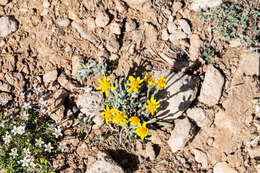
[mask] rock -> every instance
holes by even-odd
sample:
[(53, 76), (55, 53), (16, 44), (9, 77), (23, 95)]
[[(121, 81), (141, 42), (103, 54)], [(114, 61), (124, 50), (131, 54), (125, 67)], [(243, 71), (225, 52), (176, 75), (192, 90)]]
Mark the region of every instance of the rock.
[(203, 169), (206, 169), (208, 166), (208, 161), (206, 153), (198, 149), (193, 149), (190, 151), (194, 154), (196, 162), (201, 163)]
[(242, 59), (240, 63), (239, 70), (241, 72), (247, 75), (255, 75), (259, 76), (260, 72), (258, 71), (260, 71), (259, 66), (260, 68), (260, 58), (259, 53), (252, 51), (244, 51), (246, 52), (242, 53), (241, 57)]
[(202, 42), (200, 39), (200, 37), (196, 34), (191, 34), (190, 37), (190, 46), (189, 51), (190, 55), (193, 59), (191, 60), (195, 60), (199, 57), (200, 53), (200, 49)]
[(100, 110), (104, 109), (103, 108), (102, 101), (102, 95), (97, 92), (88, 92), (83, 95), (79, 95), (78, 99), (77, 99), (76, 103), (81, 112), (91, 117), (98, 116), (100, 115)]
[(71, 23), (71, 26), (77, 30), (82, 38), (87, 40), (92, 43), (96, 43), (97, 41), (97, 39), (95, 35), (91, 33), (87, 33), (83, 28), (84, 27), (82, 27), (74, 21)]
[(172, 6), (173, 10), (174, 13), (178, 12), (182, 7), (183, 6), (182, 2), (176, 1), (178, 2), (174, 1)]
[(184, 32), (189, 35), (191, 34), (191, 28), (186, 19), (178, 19), (178, 22)]
[(184, 39), (188, 37), (187, 36), (184, 32), (180, 31), (177, 31), (173, 32), (171, 35), (170, 33), (169, 40), (174, 43), (176, 40)]
[(146, 146), (146, 153), (151, 161), (155, 159), (156, 157), (155, 151), (151, 143), (147, 143)]
[(11, 73), (9, 72), (5, 74), (5, 78), (8, 83), (13, 86), (17, 89), (19, 90), (17, 91), (23, 91), (24, 89), (25, 83), (24, 78), (22, 74), (22, 73), (15, 72)]
[(91, 166), (86, 172), (87, 173), (102, 173), (106, 172), (117, 173), (124, 173), (124, 171), (110, 156), (102, 152), (99, 152), (98, 155), (98, 160), (93, 164)]
[(56, 22), (56, 24), (62, 27), (68, 27), (71, 23), (71, 21), (67, 18), (57, 18), (55, 22)]
[(80, 62), (82, 59), (82, 57), (77, 55), (73, 55), (75, 56), (72, 56), (72, 74), (75, 78), (77, 75), (78, 71)]
[(126, 3), (132, 7), (137, 7), (148, 1), (149, 0), (124, 0)]
[(158, 145), (162, 145), (162, 142), (159, 131), (158, 130), (154, 130), (150, 129), (149, 131), (151, 132), (151, 137), (148, 139), (153, 143)]
[(18, 29), (18, 23), (16, 19), (12, 17), (6, 16), (2, 16), (4, 17), (0, 17), (0, 35), (1, 37), (5, 37), (14, 32)]
[(257, 172), (258, 173), (260, 173), (260, 164), (259, 164), (255, 166), (255, 168)]
[(46, 85), (47, 84), (51, 82), (54, 82), (57, 78), (58, 73), (57, 70), (52, 70), (54, 71), (47, 72), (47, 73), (43, 75), (43, 81)]
[(87, 26), (89, 31), (94, 31), (96, 27), (96, 25), (95, 21), (93, 17), (91, 17), (87, 18), (87, 22), (86, 20)]
[(72, 47), (69, 45), (65, 47), (64, 51), (67, 53), (71, 51), (72, 51)]
[(191, 9), (195, 11), (199, 10), (201, 8), (210, 8), (215, 7), (221, 5), (222, 1), (223, 0), (193, 0), (192, 4), (191, 5)]
[(8, 83), (1, 81), (0, 82), (0, 91), (6, 92), (10, 92), (11, 91), (11, 87)]
[(50, 4), (48, 0), (44, 0), (42, 6), (43, 4), (43, 8), (49, 8), (50, 6)]
[(110, 21), (110, 19), (108, 15), (104, 10), (103, 12), (99, 12), (96, 16), (95, 22), (98, 28), (99, 27), (105, 27)]
[(58, 81), (60, 85), (66, 89), (71, 91), (76, 88), (74, 84), (70, 81), (68, 80), (66, 75), (62, 73), (58, 78)]
[(119, 43), (114, 35), (111, 35), (106, 41), (106, 46), (107, 50), (113, 53), (117, 53), (120, 48), (120, 44)]
[(89, 150), (87, 145), (84, 141), (81, 145), (79, 145), (76, 151), (79, 156), (81, 159), (84, 158), (88, 158), (88, 152)]
[(120, 58), (119, 55), (115, 54), (112, 53), (110, 57), (110, 60), (114, 61), (119, 59)]
[(115, 7), (119, 13), (122, 13), (127, 11), (127, 7), (125, 3), (119, 0), (114, 2), (116, 3), (116, 6), (117, 7)]
[(0, 5), (2, 5), (3, 6), (8, 4), (9, 2), (9, 0), (0, 0)]
[(221, 163), (218, 163), (214, 166), (213, 171), (213, 173), (238, 173), (236, 170), (228, 166), (228, 164), (224, 162), (219, 162)]
[[(182, 115), (182, 114), (189, 106), (194, 99), (196, 94), (195, 83), (196, 85), (196, 80), (195, 80), (189, 76), (181, 73), (175, 73), (177, 74), (172, 74), (168, 75), (167, 80), (167, 85), (165, 89), (165, 90), (160, 97), (162, 97), (162, 99), (160, 103), (161, 107), (161, 111), (158, 112), (157, 117), (160, 119), (175, 119)], [(160, 74), (157, 78), (161, 77), (161, 72)], [(166, 114), (162, 112), (164, 112), (169, 112)]]
[(162, 32), (162, 37), (161, 35), (162, 39), (162, 40), (167, 41), (169, 39), (169, 35), (167, 31), (167, 29), (163, 29)]
[(250, 157), (250, 158), (254, 159), (252, 158), (257, 158), (258, 157), (259, 159), (260, 155), (260, 146), (258, 146), (251, 148), (252, 147), (248, 147), (247, 150)]
[(188, 119), (186, 117), (185, 119), (181, 119), (175, 120), (175, 125), (174, 129), (171, 133), (170, 140), (169, 138), (168, 143), (171, 149), (174, 153), (182, 149), (188, 141), (189, 139), (189, 134), (191, 127), (191, 125)]
[(114, 22), (112, 23), (111, 23), (110, 27), (110, 31), (115, 34), (120, 35), (121, 34), (122, 24), (120, 23)]
[(137, 27), (137, 25), (135, 21), (131, 19), (129, 21), (128, 19), (125, 25), (125, 31), (128, 32), (134, 31)]
[(209, 106), (213, 106), (218, 103), (222, 93), (222, 89), (224, 84), (224, 78), (222, 74), (212, 65), (209, 65), (205, 75), (205, 78), (202, 85), (199, 98), (199, 101)]
[(188, 109), (187, 112), (187, 116), (196, 122), (197, 125), (202, 128), (207, 126), (210, 125), (210, 121), (209, 120), (206, 116), (206, 112), (201, 108), (195, 108), (191, 109)]
[(104, 123), (104, 121), (102, 117), (100, 116), (95, 116), (93, 119), (94, 124), (95, 122), (96, 128), (100, 128)]
[(3, 64), (1, 68), (2, 68), (2, 73), (5, 73), (15, 71), (16, 64), (16, 60), (14, 56), (8, 55), (6, 55), (4, 59), (3, 57)]
[(169, 33), (174, 33), (177, 29), (177, 27), (174, 22), (170, 21), (169, 21), (167, 25), (167, 30), (168, 28)]

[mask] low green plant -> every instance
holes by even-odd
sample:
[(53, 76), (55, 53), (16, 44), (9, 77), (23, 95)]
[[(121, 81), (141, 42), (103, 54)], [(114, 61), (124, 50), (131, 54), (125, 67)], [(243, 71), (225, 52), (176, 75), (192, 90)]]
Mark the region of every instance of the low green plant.
[(198, 12), (198, 16), (202, 17), (204, 19), (208, 20), (213, 19), (217, 24), (217, 28), (220, 33), (225, 37), (227, 41), (233, 40), (239, 38), (244, 42), (247, 47), (256, 47), (258, 46), (260, 41), (259, 32), (259, 28), (258, 23), (260, 16), (260, 11), (256, 9), (243, 7), (242, 5), (228, 2), (224, 2), (223, 4), (217, 7), (210, 9), (202, 9)]
[(88, 61), (90, 62), (84, 63), (84, 62), (82, 59), (78, 65), (79, 66), (77, 74), (77, 78), (80, 79), (84, 80), (86, 77), (92, 74), (95, 74), (100, 72), (101, 74), (105, 75), (105, 74), (107, 70), (107, 65), (106, 63), (98, 64), (96, 61), (92, 60)]
[(209, 46), (203, 45), (201, 46), (202, 58), (208, 63), (213, 63), (214, 61), (215, 52), (213, 48)]
[(8, 105), (8, 101), (2, 101), (0, 106), (1, 110), (0, 119), (0, 170), (7, 173), (28, 172), (50, 173), (54, 173), (54, 170), (53, 170), (49, 160), (59, 149), (63, 152), (66, 147), (66, 143), (58, 143), (58, 139), (62, 136), (61, 129), (57, 127), (55, 127), (55, 123), (46, 114), (46, 109), (47, 103), (42, 100), (41, 101), (40, 107), (33, 108), (29, 103), (24, 103), (20, 111), (16, 113), (10, 114), (4, 113), (9, 109)]

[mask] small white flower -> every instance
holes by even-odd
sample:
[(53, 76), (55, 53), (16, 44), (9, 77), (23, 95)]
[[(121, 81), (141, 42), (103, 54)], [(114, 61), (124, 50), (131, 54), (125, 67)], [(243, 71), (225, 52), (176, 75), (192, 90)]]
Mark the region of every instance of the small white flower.
[(42, 92), (41, 88), (39, 87), (34, 87), (33, 90), (34, 93), (38, 95), (38, 94)]
[(31, 108), (31, 107), (30, 103), (25, 102), (22, 107), (27, 110)]
[(23, 118), (21, 119), (27, 121), (29, 118), (29, 114), (28, 113), (24, 111), (21, 116)]
[(64, 152), (67, 148), (67, 144), (65, 143), (59, 143), (59, 150), (60, 148), (61, 152)]
[(25, 97), (25, 93), (23, 92), (18, 92), (18, 93), (20, 97), (20, 98), (24, 99)]
[(56, 129), (54, 128), (54, 124), (48, 124), (48, 127), (52, 130)]
[(45, 145), (45, 150), (43, 151), (46, 151), (50, 153), (53, 148), (51, 145), (50, 141), (47, 145), (45, 143), (44, 147)]
[(5, 144), (6, 144), (10, 143), (12, 138), (10, 134), (8, 132), (4, 135), (6, 136), (3, 138)]
[(19, 133), (19, 128), (15, 126), (13, 126), (13, 130), (12, 128), (11, 132), (14, 136), (15, 135)]
[(260, 106), (258, 104), (256, 107), (256, 113), (260, 112)]
[(11, 151), (12, 152), (8, 154), (11, 156), (13, 156), (14, 159), (17, 155), (18, 155), (17, 150), (16, 148), (12, 148)]
[(22, 160), (20, 160), (20, 164), (22, 164), (22, 167), (28, 167), (30, 165), (31, 161), (32, 160), (28, 157), (24, 157), (24, 159)]
[(3, 99), (2, 99), (0, 103), (2, 104), (0, 105), (4, 105), (3, 106), (7, 104), (8, 102), (9, 101), (5, 98)]
[(22, 135), (23, 134), (25, 133), (25, 127), (26, 126), (22, 125), (17, 128), (18, 130), (18, 134)]
[(43, 100), (43, 98), (40, 98), (39, 102), (41, 105), (41, 107), (47, 107), (47, 100)]
[(28, 149), (30, 148), (24, 148), (23, 151), (26, 157), (28, 156), (28, 158), (31, 154), (30, 150)]
[(36, 139), (36, 146), (42, 147), (42, 146), (44, 143), (44, 141), (40, 138), (38, 139)]
[(57, 138), (60, 136), (62, 136), (61, 129), (59, 128), (54, 128), (54, 130), (53, 135)]
[(5, 126), (4, 127), (4, 122), (1, 122), (0, 125), (0, 127), (4, 128)]
[(46, 110), (44, 108), (40, 108), (39, 113), (43, 115), (47, 114), (46, 113)]

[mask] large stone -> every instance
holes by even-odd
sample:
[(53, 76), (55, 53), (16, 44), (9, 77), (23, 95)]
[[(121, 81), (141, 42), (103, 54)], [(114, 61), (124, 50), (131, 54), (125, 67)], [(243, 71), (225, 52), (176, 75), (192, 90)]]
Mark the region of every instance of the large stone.
[(99, 27), (105, 27), (107, 24), (108, 26), (108, 24), (110, 20), (109, 16), (104, 10), (103, 12), (99, 12), (96, 17), (95, 22), (98, 28)]
[(47, 84), (51, 82), (54, 82), (57, 78), (58, 73), (57, 70), (53, 70), (53, 71), (48, 72), (43, 75), (43, 80), (45, 84)]
[(18, 29), (18, 24), (17, 20), (12, 17), (6, 16), (2, 16), (4, 17), (0, 17), (0, 35), (1, 37), (5, 37), (14, 32)]
[(203, 169), (206, 169), (208, 165), (208, 161), (206, 153), (198, 149), (192, 149), (191, 151), (194, 155), (195, 156), (195, 160), (199, 163), (201, 163)]
[(174, 153), (180, 150), (185, 146), (189, 139), (189, 133), (191, 128), (191, 124), (187, 118), (181, 120), (179, 119), (175, 121), (175, 125), (174, 129), (171, 133), (170, 140), (169, 138), (168, 143), (171, 149)]
[(193, 0), (192, 4), (191, 5), (191, 9), (196, 11), (200, 9), (201, 8), (208, 8), (208, 7), (210, 8), (218, 6), (222, 3), (222, 0)]
[(92, 117), (96, 116), (100, 116), (100, 112), (98, 111), (102, 110), (102, 95), (96, 92), (87, 92), (86, 94), (82, 95), (79, 96), (77, 101), (76, 102), (77, 105), (81, 112), (87, 115), (88, 116)]
[(194, 109), (189, 109), (187, 112), (187, 116), (196, 122), (197, 125), (202, 128), (203, 127), (205, 127), (210, 124), (210, 120), (209, 119), (206, 115), (206, 112), (201, 108), (192, 108)]
[(247, 52), (242, 53), (241, 57), (242, 59), (240, 63), (239, 69), (240, 71), (241, 72), (247, 75), (257, 75), (257, 77), (260, 73), (259, 70), (260, 72), (260, 58), (259, 53), (251, 51), (252, 52), (245, 51)]
[(209, 106), (213, 106), (217, 104), (220, 98), (222, 93), (222, 89), (224, 84), (224, 78), (222, 74), (212, 65), (209, 65), (205, 75), (205, 78), (201, 88), (200, 97), (199, 95), (199, 100), (203, 103)]
[(166, 94), (165, 92), (160, 96), (162, 100), (160, 102), (161, 108), (160, 106), (161, 111), (157, 113), (157, 117), (160, 119), (173, 119), (177, 118), (182, 115), (182, 114), (189, 106), (194, 99), (196, 94), (195, 84), (196, 82), (194, 79), (187, 75), (179, 73), (175, 74), (171, 74), (167, 76), (167, 85), (165, 89)]
[(224, 162), (219, 162), (221, 163), (218, 163), (214, 166), (213, 171), (215, 173), (236, 173), (238, 172), (234, 169), (230, 167), (229, 166), (228, 164)]
[(102, 152), (99, 152), (98, 155), (98, 161), (91, 165), (86, 172), (87, 173), (124, 173), (124, 171), (110, 156)]
[(191, 28), (189, 24), (186, 19), (178, 19), (178, 22), (184, 32), (189, 35), (191, 34)]

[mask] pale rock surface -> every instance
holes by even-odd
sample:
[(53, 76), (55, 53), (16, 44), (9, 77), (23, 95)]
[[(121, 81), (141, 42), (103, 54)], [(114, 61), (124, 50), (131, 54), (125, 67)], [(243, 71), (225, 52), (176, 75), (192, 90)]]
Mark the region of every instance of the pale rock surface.
[(207, 154), (204, 152), (198, 149), (195, 148), (190, 151), (194, 154), (195, 157), (195, 160), (199, 163), (201, 163), (202, 167), (202, 168), (206, 169), (208, 166), (208, 161)]
[(17, 20), (11, 17), (7, 16), (2, 16), (4, 17), (0, 17), (0, 35), (1, 37), (5, 37), (14, 32), (18, 29), (18, 24)]
[(99, 152), (98, 155), (98, 159), (95, 163), (90, 166), (86, 172), (87, 173), (123, 173), (125, 172), (110, 156), (105, 153), (101, 152)]
[(259, 53), (252, 51), (246, 51), (240, 55), (242, 59), (240, 63), (239, 69), (241, 72), (246, 74), (247, 75), (258, 75), (260, 74), (259, 70), (260, 72), (260, 57)]
[(191, 9), (196, 11), (200, 9), (201, 8), (208, 8), (208, 7), (210, 8), (215, 7), (221, 5), (222, 1), (223, 0), (193, 0), (192, 4), (191, 5)]
[(0, 91), (9, 92), (11, 91), (11, 86), (7, 83), (3, 81), (0, 81)]
[(46, 85), (47, 84), (51, 82), (54, 82), (57, 78), (58, 73), (57, 70), (52, 70), (54, 71), (50, 71), (44, 74), (43, 77), (43, 81)]
[(186, 19), (178, 19), (178, 22), (184, 32), (189, 35), (191, 34), (191, 28)]
[(108, 15), (104, 10), (103, 12), (99, 12), (96, 16), (95, 22), (97, 27), (104, 27), (109, 24), (110, 19)]
[(71, 21), (67, 18), (57, 18), (55, 22), (56, 22), (56, 24), (62, 27), (68, 27), (71, 23)]
[(127, 7), (125, 3), (119, 0), (114, 2), (116, 3), (116, 6), (115, 7), (119, 13), (122, 13), (127, 11)]
[(161, 35), (162, 39), (162, 40), (167, 41), (169, 39), (169, 35), (167, 31), (167, 29), (163, 29), (162, 32), (162, 37)]
[(87, 27), (89, 31), (94, 31), (96, 27), (95, 19), (93, 17), (89, 17), (89, 19), (88, 17), (86, 23), (87, 21)]
[(58, 81), (60, 85), (66, 89), (71, 91), (77, 87), (69, 80), (68, 80), (67, 76), (63, 73), (58, 77)]
[(202, 42), (200, 39), (199, 35), (195, 34), (191, 34), (190, 37), (190, 46), (189, 51), (190, 55), (192, 58), (192, 60), (196, 60), (199, 57), (200, 53), (200, 49)]
[(226, 162), (222, 162), (218, 163), (214, 166), (213, 171), (213, 173), (238, 173), (236, 170), (230, 167), (229, 166)]
[(115, 34), (118, 35), (122, 34), (121, 33), (122, 25), (121, 23), (114, 22), (110, 24), (110, 31)]
[(177, 29), (177, 27), (174, 22), (170, 21), (169, 21), (167, 25), (167, 30), (168, 28), (169, 33), (174, 33)]
[(127, 21), (125, 25), (125, 28), (126, 32), (130, 32), (135, 30), (137, 26), (136, 22), (133, 20), (131, 19)]
[(175, 42), (177, 40), (183, 39), (187, 38), (187, 36), (184, 32), (180, 31), (174, 31), (171, 35), (170, 33), (169, 39), (171, 42)]
[(82, 59), (82, 57), (77, 55), (73, 55), (75, 56), (72, 56), (72, 74), (75, 78), (77, 75), (78, 71), (80, 62)]
[(146, 153), (151, 161), (155, 159), (156, 157), (155, 151), (152, 144), (151, 143), (147, 143), (146, 146)]
[(205, 78), (202, 84), (199, 99), (202, 103), (206, 104), (209, 106), (213, 106), (217, 104), (222, 94), (222, 90), (224, 83), (224, 78), (222, 74), (212, 65), (209, 65), (205, 75)]
[(175, 120), (175, 125), (174, 129), (171, 133), (170, 139), (168, 140), (168, 144), (170, 147), (173, 153), (174, 153), (182, 149), (188, 141), (189, 139), (189, 133), (191, 129), (191, 124), (187, 118), (186, 118), (181, 120), (182, 119)]
[(83, 27), (79, 25), (79, 24), (74, 21), (71, 23), (71, 26), (77, 30), (82, 38), (87, 40), (92, 43), (96, 43), (97, 41), (97, 39), (95, 35), (91, 33), (86, 32), (83, 28)]
[(80, 145), (79, 145), (76, 151), (80, 158), (87, 158), (88, 156), (88, 147), (86, 143), (84, 142)]
[(192, 109), (188, 109), (187, 112), (187, 116), (196, 122), (197, 125), (202, 128), (205, 127), (210, 124), (210, 122), (208, 118), (206, 116), (206, 111), (205, 111), (201, 108), (194, 108)]
[(5, 74), (5, 78), (8, 83), (13, 86), (19, 91), (23, 91), (24, 90), (25, 82), (24, 78), (22, 73), (14, 72), (10, 73), (12, 72), (9, 72)]
[(9, 0), (0, 0), (0, 5), (4, 5), (3, 6), (8, 4)]

